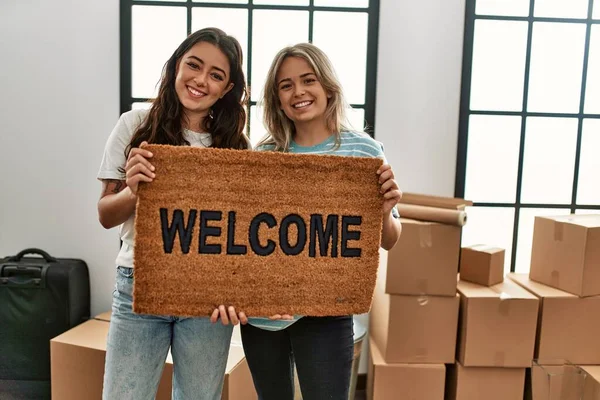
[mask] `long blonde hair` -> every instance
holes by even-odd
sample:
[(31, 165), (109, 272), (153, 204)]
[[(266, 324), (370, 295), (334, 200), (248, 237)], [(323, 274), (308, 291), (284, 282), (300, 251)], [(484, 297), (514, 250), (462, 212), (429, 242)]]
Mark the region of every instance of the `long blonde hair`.
[(313, 69), (318, 80), (329, 97), (325, 113), (325, 118), (328, 129), (335, 134), (336, 147), (340, 142), (340, 132), (351, 130), (346, 114), (346, 109), (350, 107), (345, 100), (342, 88), (330, 60), (322, 50), (310, 43), (300, 43), (293, 46), (286, 47), (279, 51), (275, 57), (268, 72), (265, 85), (260, 103), (264, 108), (263, 120), (268, 134), (259, 142), (258, 146), (274, 146), (275, 151), (288, 151), (295, 131), (295, 125), (285, 114), (281, 107), (278, 93), (277, 74), (284, 60), (289, 57), (298, 57), (306, 60)]

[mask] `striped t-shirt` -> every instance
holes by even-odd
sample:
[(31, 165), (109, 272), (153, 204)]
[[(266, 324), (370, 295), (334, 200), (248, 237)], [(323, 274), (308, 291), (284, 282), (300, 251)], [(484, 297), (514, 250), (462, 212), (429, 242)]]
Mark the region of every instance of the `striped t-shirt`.
[[(363, 133), (351, 132), (342, 132), (340, 135), (340, 145), (336, 147), (335, 135), (332, 135), (322, 142), (313, 146), (303, 146), (299, 145), (294, 141), (290, 144), (289, 151), (291, 153), (314, 154), (344, 156), (381, 158), (387, 163), (383, 150), (383, 145), (369, 136)], [(250, 324), (259, 328), (267, 330), (276, 331), (287, 328), (301, 318), (301, 316), (294, 316), (294, 320), (271, 320), (267, 318), (261, 318), (253, 317), (248, 319)], [(263, 145), (256, 148), (256, 151), (270, 151), (274, 150), (274, 145)], [(395, 218), (400, 217), (395, 207), (392, 211)]]

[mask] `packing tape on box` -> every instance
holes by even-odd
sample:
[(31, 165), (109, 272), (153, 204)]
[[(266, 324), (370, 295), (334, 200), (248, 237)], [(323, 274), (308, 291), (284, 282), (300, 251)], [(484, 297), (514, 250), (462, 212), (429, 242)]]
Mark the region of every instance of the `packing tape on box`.
[(417, 287), (419, 292), (423, 294), (427, 294), (428, 292), (428, 280), (426, 279), (418, 279), (417, 282)]
[(556, 287), (559, 285), (560, 281), (560, 272), (556, 270), (553, 270), (550, 275), (550, 280), (551, 286), (555, 286)]
[(511, 295), (503, 291), (498, 289), (494, 286), (491, 286), (490, 289), (495, 292), (499, 294), (500, 302), (498, 307), (498, 311), (500, 315), (504, 316), (508, 316), (510, 313), (510, 303), (512, 302), (506, 301), (512, 299)]
[(432, 230), (431, 226), (425, 225), (421, 225), (419, 231), (420, 248), (428, 248), (432, 247)]
[(510, 313), (510, 306), (511, 302), (505, 300), (508, 300), (506, 299), (502, 299), (502, 296), (499, 304), (498, 311), (501, 316), (508, 316)]
[(425, 348), (416, 348), (415, 351), (415, 358), (419, 360), (421, 359), (425, 359), (427, 357), (428, 353), (427, 349)]
[(563, 239), (563, 230), (564, 224), (557, 222), (555, 222), (554, 225), (554, 240), (557, 241), (562, 241)]
[(499, 367), (503, 367), (505, 364), (505, 352), (501, 351), (497, 351), (494, 355), (494, 360), (493, 362), (494, 366)]

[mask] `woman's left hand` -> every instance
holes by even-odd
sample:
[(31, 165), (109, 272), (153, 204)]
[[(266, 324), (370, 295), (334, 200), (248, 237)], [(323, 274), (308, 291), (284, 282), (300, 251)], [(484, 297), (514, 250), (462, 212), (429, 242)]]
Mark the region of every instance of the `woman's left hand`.
[(378, 169), (377, 173), (379, 176), (379, 182), (381, 186), (381, 192), (384, 198), (383, 209), (383, 214), (385, 215), (389, 214), (394, 206), (399, 203), (402, 197), (402, 193), (395, 179), (394, 172), (389, 164), (384, 164)]
[(218, 320), (220, 318), (223, 325), (229, 325), (230, 321), (234, 326), (240, 323), (243, 325), (247, 324), (248, 320), (247, 317), (243, 311), (237, 313), (234, 307), (230, 305), (227, 309), (224, 305), (220, 305), (219, 307), (214, 310), (210, 318), (211, 323), (216, 323)]

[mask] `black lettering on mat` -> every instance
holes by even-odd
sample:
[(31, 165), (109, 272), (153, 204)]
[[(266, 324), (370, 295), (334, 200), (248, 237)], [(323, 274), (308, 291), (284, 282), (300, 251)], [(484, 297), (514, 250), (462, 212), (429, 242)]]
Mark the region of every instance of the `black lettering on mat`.
[(164, 252), (168, 254), (172, 253), (176, 234), (179, 233), (182, 254), (188, 254), (192, 238), (193, 230), (195, 223), (197, 214), (197, 210), (194, 209), (190, 210), (187, 225), (184, 225), (184, 215), (182, 210), (176, 208), (173, 212), (173, 216), (170, 226), (168, 219), (168, 210), (165, 208), (160, 208), (161, 227)]

